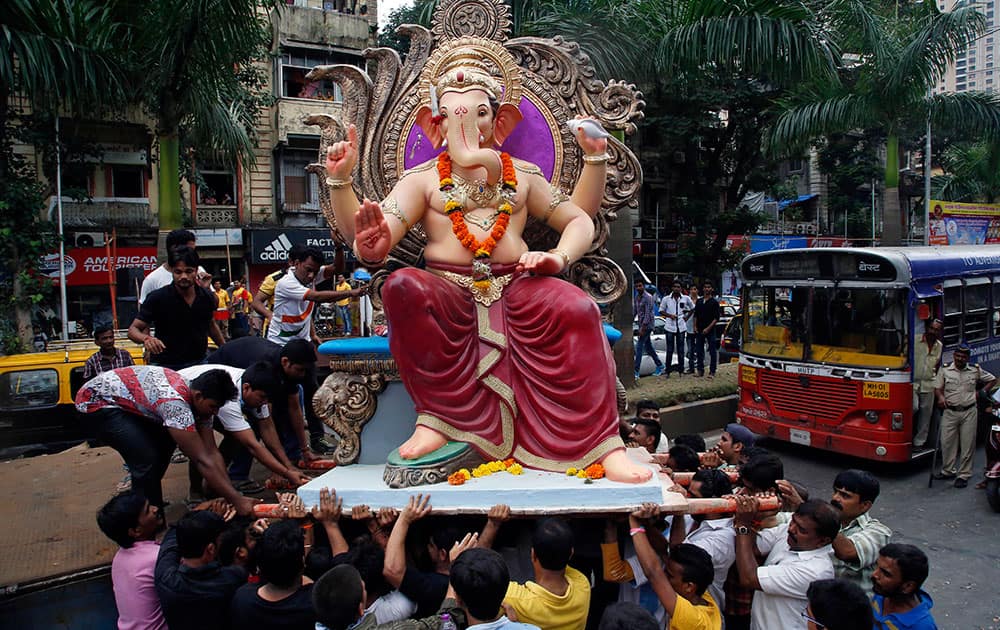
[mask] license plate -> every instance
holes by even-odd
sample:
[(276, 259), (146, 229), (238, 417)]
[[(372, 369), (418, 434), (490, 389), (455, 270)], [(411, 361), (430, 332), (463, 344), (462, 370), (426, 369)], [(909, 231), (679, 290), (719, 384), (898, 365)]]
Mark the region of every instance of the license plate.
[(865, 382), (863, 388), (863, 398), (882, 400), (889, 400), (890, 397), (889, 384), (887, 383)]
[(811, 435), (809, 431), (804, 430), (790, 429), (789, 438), (791, 442), (807, 446), (811, 445)]

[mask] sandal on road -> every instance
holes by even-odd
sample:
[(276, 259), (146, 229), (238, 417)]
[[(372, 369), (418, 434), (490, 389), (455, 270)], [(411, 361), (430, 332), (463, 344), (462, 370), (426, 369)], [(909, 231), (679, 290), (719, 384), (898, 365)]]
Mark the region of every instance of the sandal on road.
[(233, 481), (234, 488), (238, 491), (244, 494), (257, 494), (264, 491), (264, 487), (252, 479), (237, 481)]

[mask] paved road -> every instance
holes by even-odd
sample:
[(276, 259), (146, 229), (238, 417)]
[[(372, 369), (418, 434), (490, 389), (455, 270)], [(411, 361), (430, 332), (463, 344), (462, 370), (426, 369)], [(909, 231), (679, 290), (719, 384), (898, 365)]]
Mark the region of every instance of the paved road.
[[(880, 478), (881, 494), (872, 510), (872, 515), (893, 529), (893, 541), (913, 544), (924, 550), (930, 561), (930, 575), (924, 586), (934, 600), (934, 614), (940, 629), (1000, 629), (1000, 514), (992, 512), (982, 491), (973, 489), (976, 477), (967, 489), (955, 489), (950, 482), (937, 481), (928, 489), (928, 460), (900, 466), (871, 465), (863, 461), (781, 442), (767, 441), (761, 445), (775, 451), (784, 461), (786, 476), (805, 485), (813, 498), (829, 499), (833, 479), (840, 470), (852, 467), (867, 468)], [(976, 454), (974, 471), (979, 475), (985, 460), (981, 447)]]

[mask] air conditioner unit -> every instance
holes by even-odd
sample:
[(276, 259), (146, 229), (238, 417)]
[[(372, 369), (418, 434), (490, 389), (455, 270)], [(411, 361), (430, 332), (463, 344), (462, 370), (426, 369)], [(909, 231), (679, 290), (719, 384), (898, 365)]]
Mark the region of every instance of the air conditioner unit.
[(642, 237), (643, 231), (641, 226), (633, 226), (632, 231), (633, 239), (641, 239)]
[(72, 237), (72, 242), (75, 247), (103, 247), (105, 244), (105, 237), (104, 233), (98, 232), (77, 232)]

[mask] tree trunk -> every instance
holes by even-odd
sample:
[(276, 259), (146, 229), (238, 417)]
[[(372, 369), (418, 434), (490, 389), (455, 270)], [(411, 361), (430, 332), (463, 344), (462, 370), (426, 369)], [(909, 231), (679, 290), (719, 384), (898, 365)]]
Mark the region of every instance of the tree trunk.
[(886, 142), (885, 185), (883, 195), (883, 227), (881, 245), (886, 246), (897, 246), (902, 244), (903, 222), (899, 198), (898, 134), (890, 133)]
[(158, 182), (158, 208), (159, 228), (162, 232), (182, 227), (183, 223), (180, 190), (179, 155), (179, 140), (176, 132), (171, 133), (159, 133), (158, 138), (158, 145), (159, 149), (157, 166)]
[(27, 352), (32, 348), (33, 334), (33, 330), (31, 318), (31, 309), (23, 299), (24, 291), (20, 274), (16, 271), (20, 269), (20, 263), (19, 258), (15, 255), (13, 269), (14, 270), (13, 285), (13, 292), (15, 300), (15, 323), (17, 330), (17, 335), (20, 341), (23, 351)]

